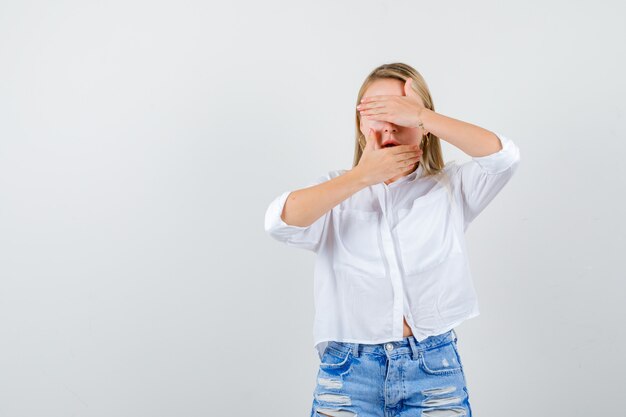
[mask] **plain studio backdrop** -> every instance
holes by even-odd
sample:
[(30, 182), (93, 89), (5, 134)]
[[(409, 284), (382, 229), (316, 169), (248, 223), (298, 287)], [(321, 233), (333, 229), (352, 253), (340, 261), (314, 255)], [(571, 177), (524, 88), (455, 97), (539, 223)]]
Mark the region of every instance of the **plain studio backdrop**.
[[(505, 134), (520, 146), (521, 164), (513, 179), (466, 231), (481, 315), (456, 327), (474, 414), (479, 417), (616, 415), (625, 367), (624, 295), (626, 103), (624, 2), (560, 1), (507, 2), (327, 1), (306, 2), (102, 1), (3, 1), (0, 9), (0, 417), (133, 417), (230, 415), (309, 416), (318, 362), (313, 346), (313, 253), (284, 246), (264, 234), (264, 215), (269, 202), (284, 190), (296, 189), (330, 170), (352, 167), (356, 95), (365, 76), (379, 64), (400, 61), (414, 66), (427, 79), (437, 112)], [(445, 161), (467, 162), (469, 156), (442, 140)]]

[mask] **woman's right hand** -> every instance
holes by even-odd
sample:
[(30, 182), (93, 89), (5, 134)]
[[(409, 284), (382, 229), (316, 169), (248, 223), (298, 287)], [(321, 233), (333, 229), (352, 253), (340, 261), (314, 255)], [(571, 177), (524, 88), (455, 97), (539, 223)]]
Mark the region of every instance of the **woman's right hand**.
[(418, 145), (399, 145), (387, 148), (381, 146), (379, 135), (375, 130), (369, 128), (369, 135), (358, 164), (354, 169), (358, 171), (366, 185), (371, 185), (383, 182), (398, 175), (414, 166), (419, 160), (423, 152)]

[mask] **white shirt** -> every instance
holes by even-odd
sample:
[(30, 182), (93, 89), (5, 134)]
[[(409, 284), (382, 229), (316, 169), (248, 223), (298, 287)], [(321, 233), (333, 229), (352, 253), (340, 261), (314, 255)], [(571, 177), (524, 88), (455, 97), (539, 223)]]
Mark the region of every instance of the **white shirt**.
[[(272, 237), (290, 246), (311, 250), (317, 254), (314, 271), (314, 299), (315, 315), (313, 329), (314, 347), (321, 358), (329, 340), (356, 343), (376, 344), (403, 339), (403, 315), (418, 341), (450, 330), (465, 320), (479, 315), (478, 302), (472, 279), (464, 234), (469, 224), (494, 198), (514, 174), (520, 159), (519, 149), (513, 141), (495, 132), (504, 148), (488, 156), (476, 157), (460, 165), (452, 161), (436, 176), (423, 176), (421, 163), (415, 171), (387, 185), (383, 182), (363, 188), (330, 210), (308, 227), (289, 225), (281, 219), (282, 210), (291, 190), (285, 191), (270, 202), (265, 215), (265, 230)], [(305, 187), (318, 184), (342, 174), (348, 170), (333, 170)]]

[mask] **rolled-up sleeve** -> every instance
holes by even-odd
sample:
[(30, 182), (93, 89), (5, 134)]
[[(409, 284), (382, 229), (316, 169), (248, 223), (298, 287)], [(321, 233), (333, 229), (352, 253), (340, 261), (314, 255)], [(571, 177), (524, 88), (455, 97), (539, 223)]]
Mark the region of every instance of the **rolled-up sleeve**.
[(481, 213), (509, 181), (517, 169), (520, 159), (520, 152), (518, 147), (512, 140), (501, 134), (494, 132), (501, 142), (502, 149), (492, 154), (480, 157), (474, 157), (469, 161), (461, 165), (459, 169), (465, 228)]
[[(301, 248), (317, 252), (321, 241), (329, 213), (327, 212), (309, 226), (298, 226), (285, 223), (281, 216), (288, 197), (294, 190), (289, 190), (283, 192), (270, 203), (265, 214), (265, 231), (273, 238), (289, 246)], [(313, 182), (306, 185), (301, 188), (305, 188), (322, 183), (330, 179), (330, 173), (318, 178)]]

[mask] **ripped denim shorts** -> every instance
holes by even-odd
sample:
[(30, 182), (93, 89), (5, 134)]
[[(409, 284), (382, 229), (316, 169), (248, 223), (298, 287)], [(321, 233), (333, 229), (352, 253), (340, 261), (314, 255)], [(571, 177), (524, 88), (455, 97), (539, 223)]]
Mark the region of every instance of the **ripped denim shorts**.
[(429, 337), (420, 342), (412, 335), (398, 341), (376, 344), (365, 344), (330, 341), (323, 353), (318, 372), (310, 417), (447, 417), (471, 417), (471, 410), (465, 376), (457, 346), (456, 334), (453, 329), (447, 332)]

